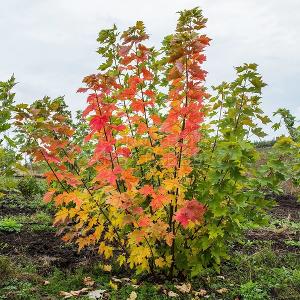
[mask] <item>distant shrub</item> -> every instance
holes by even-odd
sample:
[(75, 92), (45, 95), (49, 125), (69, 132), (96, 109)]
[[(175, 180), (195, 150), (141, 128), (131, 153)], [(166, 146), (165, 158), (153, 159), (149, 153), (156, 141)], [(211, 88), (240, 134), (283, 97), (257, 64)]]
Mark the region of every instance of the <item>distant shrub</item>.
[(254, 142), (254, 144), (256, 147), (257, 148), (264, 148), (271, 147), (275, 144), (276, 140), (274, 139), (270, 140), (266, 140), (258, 141)]
[(46, 190), (46, 185), (43, 181), (31, 176), (27, 176), (29, 177), (25, 177), (19, 181), (17, 186), (20, 191), (24, 197), (28, 199), (28, 198), (32, 197), (33, 198), (37, 195), (42, 195)]

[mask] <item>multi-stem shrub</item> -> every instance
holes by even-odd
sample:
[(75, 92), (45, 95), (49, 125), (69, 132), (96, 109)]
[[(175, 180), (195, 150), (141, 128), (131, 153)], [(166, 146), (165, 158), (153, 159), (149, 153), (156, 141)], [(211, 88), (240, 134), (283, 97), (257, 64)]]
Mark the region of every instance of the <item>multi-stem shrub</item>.
[(99, 53), (103, 59), (99, 73), (84, 77), (85, 86), (77, 91), (87, 94), (87, 105), (82, 117), (90, 124), (82, 146), (82, 135), (76, 128), (87, 130), (84, 124), (74, 126), (61, 99), (36, 101), (30, 106), (19, 106), (16, 124), (21, 132), (27, 136), (26, 149), (37, 161), (44, 160), (49, 167), (49, 172), (45, 174), (51, 187), (44, 197), (46, 201), (54, 201), (57, 211), (54, 223), (65, 228), (64, 240), (76, 242), (81, 250), (84, 246), (94, 246), (105, 259), (110, 260), (114, 257), (120, 264), (140, 272), (164, 272), (172, 276), (179, 273), (197, 275), (207, 266), (213, 265), (217, 268), (222, 258), (226, 258), (229, 239), (250, 220), (260, 221), (266, 202), (261, 190), (272, 188), (276, 180), (267, 165), (262, 168), (257, 167), (258, 153), (248, 139), (251, 134), (262, 136), (263, 132), (255, 123), (258, 118), (264, 123), (270, 121), (259, 108), (261, 89), (264, 85), (253, 63), (237, 68), (238, 78), (231, 84), (225, 83), (215, 89), (217, 97), (210, 97), (204, 87), (206, 73), (201, 66), (206, 59), (204, 51), (210, 40), (206, 35), (198, 34), (205, 26), (206, 20), (198, 8), (180, 12), (175, 33), (166, 37), (159, 52), (145, 43), (148, 38), (143, 22), (139, 21), (120, 35), (115, 27), (100, 32), (98, 40), (100, 44)]

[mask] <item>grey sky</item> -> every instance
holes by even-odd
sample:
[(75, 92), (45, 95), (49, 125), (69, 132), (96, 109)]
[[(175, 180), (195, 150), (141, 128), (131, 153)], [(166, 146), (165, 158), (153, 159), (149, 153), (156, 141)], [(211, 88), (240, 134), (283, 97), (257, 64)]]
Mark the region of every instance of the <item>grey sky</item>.
[(246, 62), (255, 62), (259, 64), (259, 70), (268, 86), (264, 89), (263, 108), (270, 115), (276, 108), (285, 106), (300, 118), (300, 98), (297, 90), (300, 80), (300, 1), (296, 0), (197, 0), (157, 0), (145, 1), (129, 0), (125, 1), (109, 0), (0, 0), (0, 33), (1, 37), (0, 56), (0, 80), (5, 80), (14, 72), (19, 83), (16, 88), (18, 101), (30, 102), (45, 95), (53, 97), (63, 95), (73, 111), (84, 107), (86, 101), (82, 95), (76, 95), (76, 90), (81, 84), (81, 79), (86, 75), (94, 72), (99, 64), (99, 56), (94, 52), (97, 48), (96, 37), (100, 29), (109, 27), (115, 22), (121, 31), (139, 20), (143, 20), (150, 34), (150, 42), (158, 46), (164, 36), (174, 31), (178, 10), (200, 6), (208, 20), (208, 27), (206, 32), (213, 40), (207, 52), (208, 61), (205, 66), (209, 73), (207, 84), (217, 84), (224, 80), (231, 80), (234, 76), (234, 67)]

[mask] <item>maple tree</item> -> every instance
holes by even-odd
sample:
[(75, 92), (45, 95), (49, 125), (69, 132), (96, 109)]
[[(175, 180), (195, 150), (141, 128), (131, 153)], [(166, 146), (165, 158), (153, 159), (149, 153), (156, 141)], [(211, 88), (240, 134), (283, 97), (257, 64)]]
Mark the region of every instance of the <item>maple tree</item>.
[[(265, 183), (258, 179), (265, 177), (275, 164), (259, 169), (254, 165), (260, 156), (248, 138), (251, 133), (261, 138), (265, 134), (254, 120), (259, 119), (263, 124), (270, 121), (259, 108), (261, 90), (264, 84), (256, 71), (258, 66), (251, 64), (237, 68), (238, 78), (232, 84), (224, 83), (215, 89), (216, 96), (211, 97), (204, 87), (206, 72), (201, 66), (206, 59), (204, 52), (211, 40), (200, 32), (205, 28), (206, 20), (199, 8), (180, 11), (175, 33), (166, 37), (160, 50), (147, 46), (148, 35), (141, 20), (120, 35), (116, 26), (100, 32), (98, 38), (100, 45), (98, 52), (103, 59), (98, 72), (83, 78), (84, 86), (77, 91), (87, 95), (87, 105), (78, 124), (74, 124), (62, 98), (38, 100), (31, 105), (17, 105), (16, 125), (28, 138), (22, 148), (39, 161), (45, 161), (50, 169), (45, 175), (50, 187), (44, 198), (45, 202), (53, 201), (57, 208), (54, 224), (61, 227), (64, 241), (78, 243), (79, 250), (87, 246), (93, 247), (107, 260), (115, 258), (121, 266), (129, 267), (139, 272), (166, 272), (170, 277), (178, 273), (196, 275), (211, 264), (217, 269), (222, 259), (227, 258), (226, 243), (248, 220), (259, 221), (256, 212), (262, 212), (268, 203), (259, 187), (263, 186), (272, 189), (277, 182), (272, 176), (267, 177)], [(280, 177), (279, 172), (273, 173), (276, 178)]]

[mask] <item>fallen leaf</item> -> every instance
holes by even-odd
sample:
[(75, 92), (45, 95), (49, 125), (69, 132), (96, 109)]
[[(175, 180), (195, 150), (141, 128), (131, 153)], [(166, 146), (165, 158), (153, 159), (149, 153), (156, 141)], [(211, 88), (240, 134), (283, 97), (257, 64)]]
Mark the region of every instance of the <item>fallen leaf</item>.
[(181, 285), (175, 285), (176, 290), (177, 289), (182, 293), (189, 293), (191, 289), (191, 284), (189, 283), (184, 283)]
[(132, 287), (136, 289), (139, 288), (139, 285), (131, 284), (131, 288)]
[(63, 291), (60, 291), (59, 295), (64, 297), (64, 299), (67, 299), (73, 297), (79, 296), (86, 293), (89, 289), (90, 288), (83, 288), (80, 290), (67, 292)]
[(201, 296), (202, 297), (206, 295), (207, 293), (207, 291), (203, 289), (199, 289), (201, 290), (195, 292), (195, 296)]
[(84, 285), (92, 287), (95, 283), (94, 279), (93, 281), (91, 277), (85, 277), (83, 281)]
[(102, 299), (104, 294), (106, 291), (107, 290), (103, 290), (99, 289), (101, 290), (96, 290), (89, 292), (87, 296), (89, 297), (89, 299), (93, 300)]
[(103, 267), (103, 271), (110, 272), (111, 272), (112, 268), (111, 265), (104, 265)]
[(136, 300), (137, 298), (137, 293), (134, 291), (132, 291), (127, 299), (128, 300)]
[(49, 285), (50, 283), (50, 281), (45, 280), (43, 284), (45, 285)]
[(112, 281), (119, 283), (120, 283), (124, 282), (120, 279), (115, 277), (110, 278), (112, 279)]
[(178, 297), (180, 296), (176, 293), (172, 291), (169, 291), (167, 295), (170, 297)]
[(228, 289), (226, 288), (222, 288), (217, 290), (216, 290), (219, 294), (223, 294), (228, 292)]

